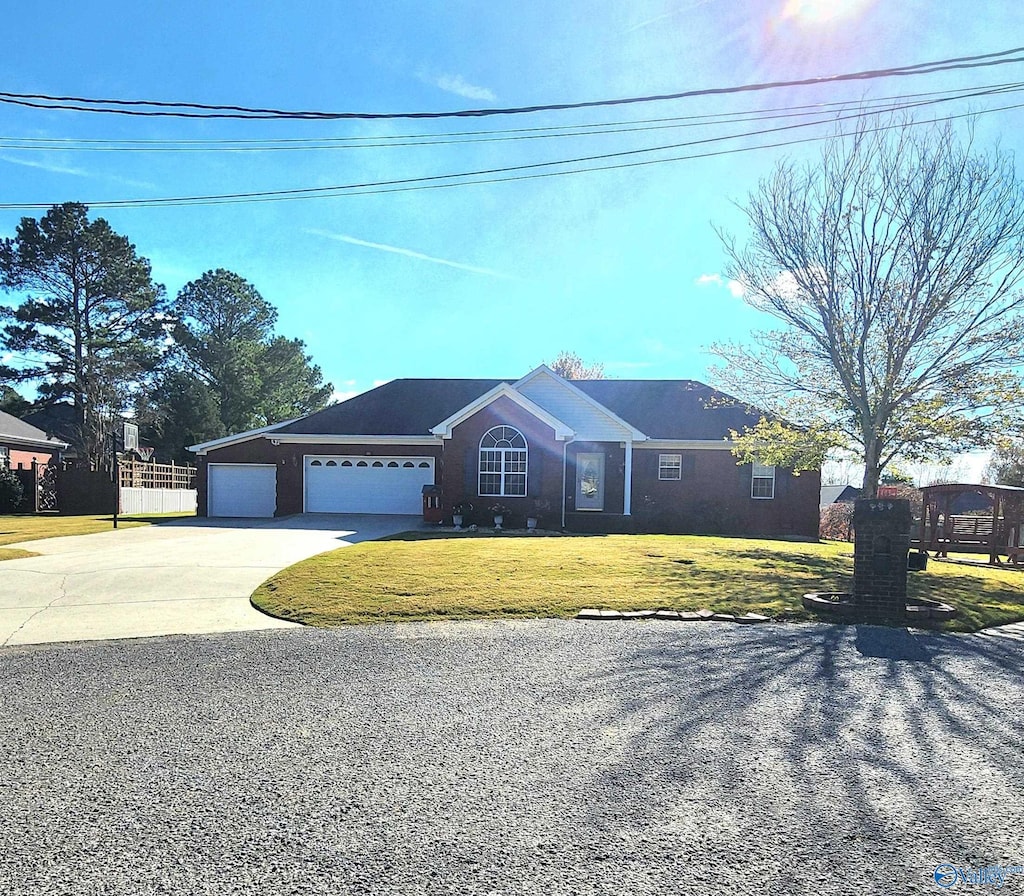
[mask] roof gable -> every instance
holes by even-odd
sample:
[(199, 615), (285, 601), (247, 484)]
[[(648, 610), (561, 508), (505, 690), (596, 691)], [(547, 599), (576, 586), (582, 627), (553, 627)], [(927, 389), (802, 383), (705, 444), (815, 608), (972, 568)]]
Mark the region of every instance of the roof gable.
[(645, 434), (567, 380), (557, 374), (545, 365), (542, 365), (515, 383), (513, 388), (564, 422), (574, 430), (577, 439), (595, 441), (646, 440)]
[(572, 428), (508, 384), (507, 382), (502, 382), (490, 390), (454, 413), (431, 429), (432, 433), (443, 438), (451, 438), (453, 428), (501, 397), (506, 397), (554, 430), (556, 439), (565, 440), (574, 437), (574, 432)]

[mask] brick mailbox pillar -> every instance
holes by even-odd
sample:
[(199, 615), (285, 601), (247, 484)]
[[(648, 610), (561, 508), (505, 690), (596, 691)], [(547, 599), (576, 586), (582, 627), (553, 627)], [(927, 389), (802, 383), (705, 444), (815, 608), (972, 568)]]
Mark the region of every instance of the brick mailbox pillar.
[(853, 598), (859, 617), (869, 621), (901, 621), (906, 620), (907, 566), (912, 518), (909, 501), (904, 499), (882, 498), (878, 499), (859, 499), (855, 502), (854, 515), (855, 532)]

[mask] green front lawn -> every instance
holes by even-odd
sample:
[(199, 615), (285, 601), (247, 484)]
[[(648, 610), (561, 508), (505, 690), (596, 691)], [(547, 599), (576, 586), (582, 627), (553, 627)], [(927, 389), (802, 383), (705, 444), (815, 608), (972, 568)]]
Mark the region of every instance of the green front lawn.
[[(386, 621), (496, 617), (573, 617), (580, 608), (710, 610), (740, 614), (750, 611), (790, 620), (813, 618), (801, 606), (801, 595), (808, 591), (848, 590), (852, 573), (852, 545), (844, 543), (806, 543), (694, 536), (585, 536), (556, 538), (448, 537), (411, 533), (394, 539), (358, 544), (312, 558), (273, 576), (253, 594), (253, 604), (274, 616), (319, 626)], [(957, 605), (961, 615), (946, 628), (967, 631), (1024, 618), (1024, 571), (968, 567), (931, 562), (926, 573), (910, 573), (910, 596), (936, 598)]]
[[(48, 515), (0, 515), (0, 546), (46, 538), (89, 534), (112, 530), (112, 517), (108, 515), (86, 515), (70, 516)], [(119, 517), (118, 525), (125, 528), (148, 525), (169, 519), (194, 515), (187, 512), (147, 516)], [(7, 549), (0, 547), (0, 560), (15, 559), (20, 557), (33, 556), (32, 552), (16, 549)]]

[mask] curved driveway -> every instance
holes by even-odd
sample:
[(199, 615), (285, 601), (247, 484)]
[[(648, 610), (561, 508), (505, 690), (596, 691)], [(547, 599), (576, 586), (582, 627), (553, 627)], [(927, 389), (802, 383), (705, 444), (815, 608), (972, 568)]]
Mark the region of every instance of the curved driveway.
[(312, 515), (270, 520), (212, 520), (193, 518), (82, 536), (55, 538), (10, 545), (39, 553), (37, 557), (6, 561), (0, 567), (0, 646), (175, 634), (193, 634), (290, 627), (294, 624), (267, 617), (250, 606), (249, 595), (264, 580), (284, 567), (328, 550), (418, 527), (419, 518), (406, 516)]

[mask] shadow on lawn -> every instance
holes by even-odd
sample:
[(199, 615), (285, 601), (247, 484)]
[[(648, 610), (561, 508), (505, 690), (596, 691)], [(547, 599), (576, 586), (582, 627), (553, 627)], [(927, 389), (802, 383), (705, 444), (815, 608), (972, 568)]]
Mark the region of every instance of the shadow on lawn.
[[(856, 893), (888, 880), (887, 892), (928, 892), (929, 876), (937, 864), (1020, 864), (1019, 841), (1010, 837), (1014, 802), (1024, 784), (1021, 760), (1024, 742), (1014, 710), (1023, 686), (1020, 642), (1000, 637), (947, 635), (867, 626), (772, 627), (745, 631), (711, 644), (692, 628), (668, 645), (640, 646), (590, 683), (599, 694), (620, 694), (606, 723), (634, 732), (621, 763), (608, 766), (605, 781), (650, 781), (647, 818), (633, 820), (639, 833), (654, 818), (671, 823), (690, 818), (679, 835), (679, 849), (699, 859), (705, 853), (743, 856), (750, 882), (792, 867), (791, 892), (815, 892), (823, 880), (842, 881)], [(598, 813), (592, 820), (597, 830), (617, 822)], [(658, 884), (667, 893), (674, 884), (668, 877)]]

